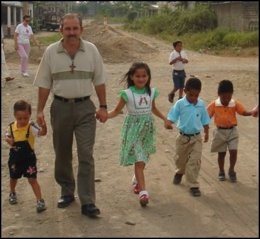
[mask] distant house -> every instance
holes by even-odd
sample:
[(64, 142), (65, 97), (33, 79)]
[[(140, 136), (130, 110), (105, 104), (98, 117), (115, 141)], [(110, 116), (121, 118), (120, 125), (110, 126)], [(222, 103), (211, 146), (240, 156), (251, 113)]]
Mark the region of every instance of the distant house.
[(227, 27), (234, 30), (241, 31), (249, 31), (258, 30), (259, 18), (259, 2), (257, 1), (228, 1), (224, 2), (209, 2), (212, 8), (216, 14), (217, 16), (218, 22), (218, 26), (221, 27)]
[[(49, 1), (1, 1), (1, 24), (3, 25), (4, 35), (7, 36), (13, 36), (17, 24), (21, 23), (23, 16), (27, 14), (31, 16), (31, 21), (30, 25), (35, 26), (35, 23), (42, 19), (45, 13), (50, 12), (54, 12), (59, 15), (72, 11), (72, 6), (74, 2), (70, 1), (62, 2), (64, 1), (47, 2)], [(34, 26), (32, 30), (35, 30)]]
[(154, 15), (158, 13), (159, 12), (159, 8), (160, 6), (156, 4), (150, 4), (148, 5), (142, 9), (141, 8), (139, 12), (138, 10), (138, 15), (136, 16), (140, 17), (144, 17), (145, 15), (145, 17)]
[(31, 2), (19, 1), (1, 1), (1, 23), (3, 27), (4, 35), (9, 37), (13, 35), (16, 27), (20, 22), (22, 22), (23, 15), (27, 14), (33, 17), (33, 6)]
[(191, 9), (195, 7), (196, 3), (198, 3), (198, 1), (159, 1), (158, 3), (157, 1), (157, 6), (158, 4), (160, 8), (161, 8), (165, 6), (169, 8), (174, 11), (175, 10), (180, 9), (178, 8), (187, 9), (185, 8)]

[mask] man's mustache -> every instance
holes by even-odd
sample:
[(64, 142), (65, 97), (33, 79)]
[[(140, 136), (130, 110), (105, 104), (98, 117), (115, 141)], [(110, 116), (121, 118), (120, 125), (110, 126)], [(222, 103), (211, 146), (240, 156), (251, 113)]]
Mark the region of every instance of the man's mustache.
[(78, 36), (74, 35), (68, 35), (68, 38), (76, 38)]

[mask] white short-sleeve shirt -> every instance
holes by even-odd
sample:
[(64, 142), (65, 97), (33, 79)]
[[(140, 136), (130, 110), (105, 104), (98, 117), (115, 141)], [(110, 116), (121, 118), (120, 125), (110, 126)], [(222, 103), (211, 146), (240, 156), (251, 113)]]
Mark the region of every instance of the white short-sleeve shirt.
[[(176, 52), (178, 51), (174, 50), (170, 53), (169, 59), (169, 63), (173, 60), (179, 57), (180, 55), (183, 58), (188, 60), (186, 52), (183, 50), (180, 51), (182, 52)], [(177, 62), (173, 64), (174, 71), (175, 70), (184, 70), (184, 63), (181, 61), (177, 61)]]
[(30, 44), (30, 36), (34, 34), (33, 33), (31, 26), (28, 25), (26, 26), (25, 27), (23, 23), (19, 23), (21, 24), (18, 24), (15, 30), (16, 33), (18, 33), (18, 40), (17, 38), (18, 44)]

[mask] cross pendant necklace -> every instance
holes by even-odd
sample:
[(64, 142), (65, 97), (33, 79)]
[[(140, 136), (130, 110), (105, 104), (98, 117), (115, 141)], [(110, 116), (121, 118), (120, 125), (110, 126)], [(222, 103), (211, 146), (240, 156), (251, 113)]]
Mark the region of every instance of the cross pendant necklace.
[(76, 66), (74, 64), (74, 59), (72, 59), (72, 63), (69, 67), (71, 68), (71, 71), (69, 72), (74, 73), (74, 68), (76, 68)]

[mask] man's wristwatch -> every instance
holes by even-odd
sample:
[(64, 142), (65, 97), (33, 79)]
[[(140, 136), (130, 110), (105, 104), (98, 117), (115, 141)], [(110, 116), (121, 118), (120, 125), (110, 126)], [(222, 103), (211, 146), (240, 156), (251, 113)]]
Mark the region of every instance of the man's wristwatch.
[(107, 105), (101, 105), (98, 107), (102, 108), (107, 109)]

